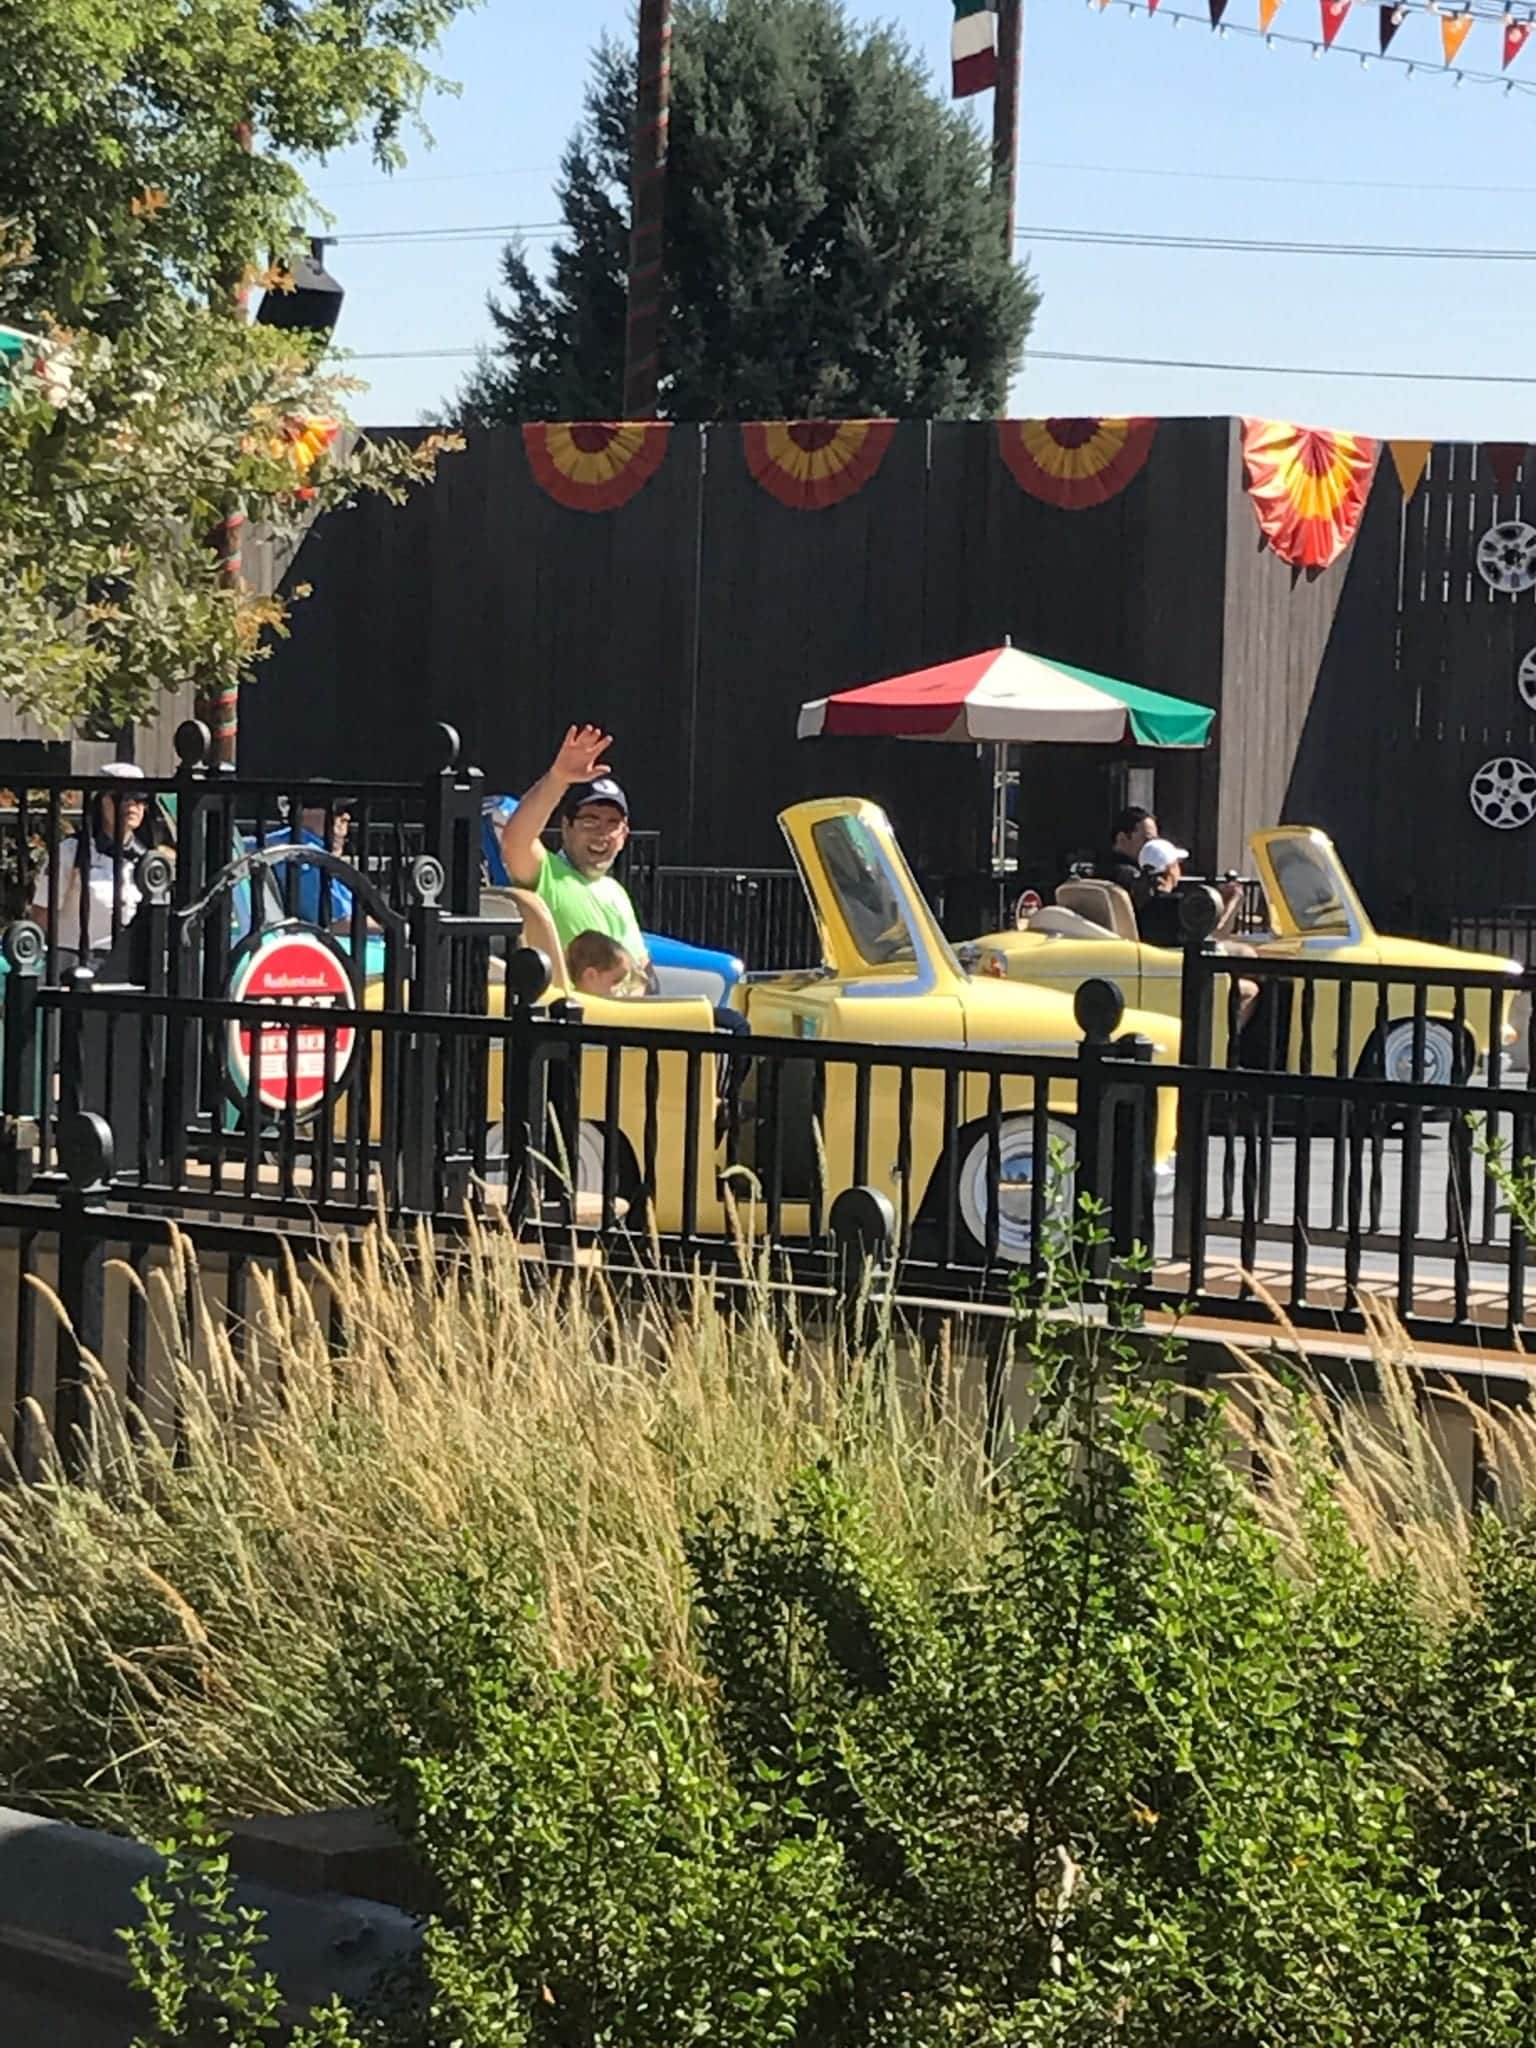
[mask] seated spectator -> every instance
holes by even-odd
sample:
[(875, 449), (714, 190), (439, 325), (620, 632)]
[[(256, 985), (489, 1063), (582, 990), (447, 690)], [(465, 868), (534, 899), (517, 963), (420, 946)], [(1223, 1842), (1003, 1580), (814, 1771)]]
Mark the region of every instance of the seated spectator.
[[(1179, 895), (1183, 862), (1189, 857), (1188, 851), (1163, 838), (1149, 839), (1141, 848), (1140, 865), (1149, 892), (1137, 905), (1138, 930), (1143, 943), (1176, 950), (1185, 943)], [(1219, 938), (1229, 921), (1234, 902), (1229, 897), (1222, 916), (1211, 935), (1220, 952), (1256, 958), (1253, 947)], [(1237, 1021), (1240, 1031), (1250, 1019), (1260, 994), (1258, 982), (1244, 978), (1238, 984), (1240, 1001)]]
[(1158, 824), (1156, 816), (1139, 806), (1129, 806), (1119, 813), (1114, 822), (1114, 833), (1109, 853), (1095, 864), (1098, 877), (1124, 889), (1137, 907), (1151, 892), (1149, 880), (1142, 870), (1142, 852), (1146, 845), (1158, 840)]
[[(353, 912), (353, 892), (335, 877), (325, 877), (317, 864), (298, 861), (286, 861), (273, 864), (272, 874), (287, 913), (311, 925), (338, 929), (350, 924)], [(263, 843), (267, 848), (296, 845), (327, 850), (338, 856), (344, 852), (353, 805), (351, 797), (335, 797), (328, 808), (320, 803), (302, 807), (296, 833), (291, 824), (268, 832)]]
[(630, 992), (630, 983), (635, 971), (635, 963), (627, 948), (605, 933), (588, 929), (573, 938), (566, 949), (567, 966), (573, 994), (619, 999)]

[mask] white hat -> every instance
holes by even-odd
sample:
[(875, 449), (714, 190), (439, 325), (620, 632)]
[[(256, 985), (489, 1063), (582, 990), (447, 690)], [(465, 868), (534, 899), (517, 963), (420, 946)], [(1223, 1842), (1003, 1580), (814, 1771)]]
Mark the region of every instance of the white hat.
[(1165, 838), (1155, 838), (1146, 841), (1140, 849), (1139, 860), (1140, 867), (1155, 874), (1161, 874), (1176, 863), (1181, 863), (1190, 857), (1188, 850)]

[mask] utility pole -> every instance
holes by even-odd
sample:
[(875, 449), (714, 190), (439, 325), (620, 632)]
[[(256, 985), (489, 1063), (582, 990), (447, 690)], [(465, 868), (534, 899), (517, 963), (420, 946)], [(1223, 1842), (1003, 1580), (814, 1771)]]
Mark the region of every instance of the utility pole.
[[(195, 715), (207, 725), (211, 734), (210, 765), (234, 766), (238, 733), (238, 683), (215, 689), (201, 688), (195, 694)], [(241, 550), (245, 517), (244, 510), (232, 502), (210, 540), (217, 557), (220, 583), (227, 591), (238, 592), (243, 583)], [(249, 317), (249, 280), (243, 275), (231, 282), (234, 318), (243, 321)], [(240, 121), (233, 130), (236, 147), (250, 155), (254, 144), (250, 121)]]
[(997, 0), (998, 32), (998, 77), (994, 95), (994, 114), (992, 156), (992, 189), (1005, 197), (1005, 247), (1009, 257), (1013, 255), (1016, 212), (1016, 178), (1019, 136), (1019, 100), (1022, 56), (1023, 0)]
[(632, 231), (628, 281), (623, 411), (626, 420), (654, 419), (658, 407), (660, 303), (664, 252), (666, 181), (670, 94), (670, 51), (673, 0), (639, 0), (638, 78), (632, 150)]

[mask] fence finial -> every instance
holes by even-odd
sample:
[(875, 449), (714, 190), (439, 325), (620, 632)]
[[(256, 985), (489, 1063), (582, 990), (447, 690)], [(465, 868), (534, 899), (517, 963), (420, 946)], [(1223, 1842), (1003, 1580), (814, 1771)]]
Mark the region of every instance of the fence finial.
[(1074, 997), (1074, 1014), (1079, 1027), (1090, 1044), (1106, 1044), (1112, 1039), (1124, 1016), (1125, 1004), (1122, 992), (1116, 983), (1104, 978), (1092, 978), (1081, 984)]
[(93, 1112), (84, 1111), (70, 1114), (60, 1120), (56, 1137), (56, 1156), (72, 1187), (82, 1193), (103, 1187), (111, 1181), (116, 1166), (112, 1130), (101, 1116)]

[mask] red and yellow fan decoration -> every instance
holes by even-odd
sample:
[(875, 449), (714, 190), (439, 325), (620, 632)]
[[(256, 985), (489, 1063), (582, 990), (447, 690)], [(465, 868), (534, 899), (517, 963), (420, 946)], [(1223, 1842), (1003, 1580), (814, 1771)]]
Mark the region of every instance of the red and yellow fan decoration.
[(659, 470), (666, 456), (670, 427), (666, 422), (600, 422), (526, 424), (522, 430), (525, 450), (533, 476), (547, 494), (569, 510), (592, 513), (616, 510), (629, 502)]
[(1156, 430), (1155, 419), (1105, 417), (999, 421), (999, 447), (1004, 464), (1021, 488), (1031, 495), (1060, 509), (1075, 510), (1101, 505), (1118, 494), (1138, 474), (1146, 462)]
[(1378, 452), (1378, 442), (1359, 434), (1303, 427), (1284, 422), (1244, 419), (1242, 427), (1248, 491), (1265, 538), (1276, 554), (1295, 567), (1320, 570), (1341, 557), (1358, 527), (1369, 494)]
[(894, 435), (894, 420), (817, 420), (752, 422), (742, 425), (743, 445), (748, 469), (760, 486), (781, 503), (795, 510), (818, 510), (846, 501), (876, 474)]
[(336, 442), (339, 430), (338, 422), (328, 418), (291, 416), (283, 420), (277, 434), (266, 444), (266, 453), (276, 460), (286, 462), (299, 478), (299, 484), (293, 495), (301, 501), (315, 497), (314, 487), (307, 482), (312, 471)]

